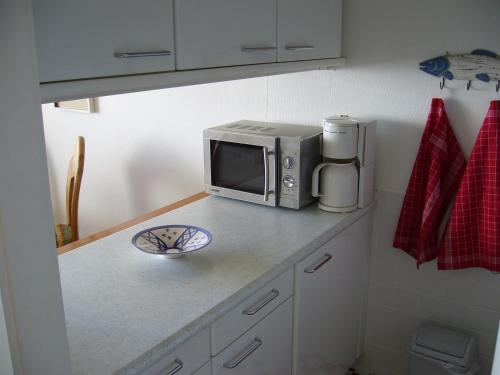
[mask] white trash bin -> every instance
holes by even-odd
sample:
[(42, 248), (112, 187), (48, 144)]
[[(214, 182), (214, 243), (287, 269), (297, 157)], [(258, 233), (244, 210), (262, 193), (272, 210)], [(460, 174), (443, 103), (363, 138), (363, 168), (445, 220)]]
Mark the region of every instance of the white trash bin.
[(477, 352), (476, 341), (474, 337), (470, 335), (432, 324), (424, 323), (419, 326), (415, 333), (410, 352), (411, 356), (410, 369), (410, 375), (473, 375), (480, 369), (477, 360)]

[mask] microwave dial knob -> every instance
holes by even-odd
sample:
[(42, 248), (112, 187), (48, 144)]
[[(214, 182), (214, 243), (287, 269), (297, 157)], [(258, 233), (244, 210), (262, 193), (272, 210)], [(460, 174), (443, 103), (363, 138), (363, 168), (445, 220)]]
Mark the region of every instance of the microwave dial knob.
[(295, 182), (295, 178), (289, 175), (285, 175), (283, 178), (283, 185), (288, 188), (292, 188), (294, 186)]
[(295, 161), (293, 157), (288, 156), (283, 159), (283, 164), (284, 168), (288, 169), (292, 169), (295, 165)]

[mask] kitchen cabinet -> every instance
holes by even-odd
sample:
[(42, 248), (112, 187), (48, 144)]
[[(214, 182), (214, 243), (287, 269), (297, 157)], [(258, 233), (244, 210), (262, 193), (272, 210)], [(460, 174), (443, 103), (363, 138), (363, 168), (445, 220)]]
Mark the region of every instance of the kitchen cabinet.
[(278, 61), (280, 62), (341, 57), (341, 48), (342, 8), (342, 0), (277, 0), (277, 13)]
[(173, 0), (109, 0), (105, 1), (93, 0), (82, 1), (72, 0), (33, 1), (36, 43), (38, 56), (40, 82), (49, 82), (156, 72), (170, 71), (175, 69), (173, 6)]
[[(209, 362), (192, 374), (195, 375), (211, 375), (211, 362)], [(166, 374), (168, 375), (168, 373)]]
[(141, 373), (141, 375), (189, 375), (193, 374), (200, 375), (206, 375), (206, 363), (210, 361), (209, 346), (209, 330), (205, 329), (174, 349), (168, 354), (159, 359), (150, 367)]
[(371, 215), (366, 215), (346, 229), (302, 261), (296, 264), (295, 270), (294, 361), (294, 375), (331, 374), (344, 374), (360, 353), (364, 327), (368, 279), (368, 254), (370, 246)]
[(291, 374), (292, 357), (292, 325), (293, 299), (291, 297), (272, 312), (218, 355), (212, 359), (213, 375), (287, 375)]
[(340, 57), (342, 0), (211, 0), (147, 0), (139, 2), (132, 0), (83, 1), (46, 0), (33, 2), (34, 24), (42, 99), (43, 103), (87, 97), (101, 96), (213, 82), (321, 69), (331, 69), (345, 65), (345, 59)]
[(175, 36), (177, 53), (176, 58), (177, 70), (193, 69), (276, 62), (276, 1), (264, 0), (175, 0)]
[(211, 324), (211, 351), (212, 355), (216, 355), (240, 336), (257, 323), (292, 295), (293, 291), (293, 269), (290, 268), (268, 284), (246, 299), (237, 306)]

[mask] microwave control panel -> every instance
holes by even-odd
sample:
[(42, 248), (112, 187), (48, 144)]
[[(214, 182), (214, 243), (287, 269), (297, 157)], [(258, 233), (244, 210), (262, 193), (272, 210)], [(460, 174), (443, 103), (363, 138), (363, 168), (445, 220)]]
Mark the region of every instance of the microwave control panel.
[(282, 165), (285, 169), (293, 169), (293, 168), (295, 164), (295, 160), (293, 157), (289, 156), (286, 156), (283, 158)]
[(287, 199), (298, 200), (299, 196), (300, 166), (300, 143), (295, 140), (297, 139), (288, 139), (284, 137), (280, 139), (281, 167), (280, 179), (281, 189), (280, 199)]
[(296, 137), (280, 137), (280, 155), (279, 180), (280, 190), (279, 205), (285, 207), (298, 209), (312, 202), (314, 198), (311, 196), (312, 173), (316, 165), (320, 163), (322, 159), (321, 152), (321, 135), (299, 139)]

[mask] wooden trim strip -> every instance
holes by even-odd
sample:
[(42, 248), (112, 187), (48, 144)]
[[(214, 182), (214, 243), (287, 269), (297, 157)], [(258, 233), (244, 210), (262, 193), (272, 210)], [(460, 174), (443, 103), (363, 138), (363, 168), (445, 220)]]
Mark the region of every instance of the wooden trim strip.
[(121, 231), (135, 225), (181, 207), (207, 197), (209, 194), (205, 192), (201, 192), (194, 195), (178, 201), (161, 208), (145, 214), (97, 233), (68, 244), (61, 247), (57, 248), (58, 255), (77, 249), (82, 246), (98, 240), (120, 231)]

